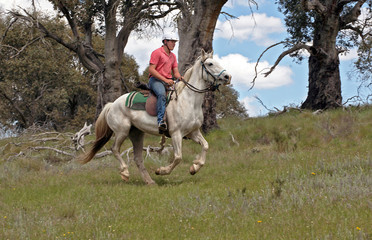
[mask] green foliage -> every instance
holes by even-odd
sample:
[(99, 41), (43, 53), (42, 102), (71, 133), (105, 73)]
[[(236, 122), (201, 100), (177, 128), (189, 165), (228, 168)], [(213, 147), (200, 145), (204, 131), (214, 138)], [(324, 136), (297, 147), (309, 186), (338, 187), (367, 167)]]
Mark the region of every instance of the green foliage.
[(236, 90), (229, 86), (221, 86), (217, 92), (216, 93), (216, 112), (217, 116), (222, 117), (226, 117), (235, 116), (243, 118), (248, 117), (247, 111), (244, 106), (243, 104), (238, 101), (239, 95), (239, 94)]
[[(326, 112), (320, 115), (314, 115), (310, 112), (288, 112), (276, 117), (250, 118), (243, 121), (238, 118), (226, 118), (219, 120), (220, 129), (211, 132), (207, 136), (210, 148), (207, 155), (207, 162), (198, 174), (190, 177), (188, 170), (195, 155), (200, 152), (200, 146), (190, 141), (183, 141), (183, 162), (168, 176), (156, 176), (153, 172), (158, 166), (167, 164), (167, 157), (153, 155), (144, 161), (158, 186), (148, 187), (144, 185), (134, 163), (130, 161), (131, 178), (128, 183), (122, 182), (118, 173), (119, 165), (116, 159), (112, 156), (94, 160), (82, 166), (74, 161), (52, 158), (52, 154), (39, 151), (26, 152), (21, 148), (25, 144), (34, 144), (26, 136), (0, 140), (0, 155), (5, 156), (0, 161), (0, 209), (1, 239), (206, 239), (371, 239), (370, 189), (372, 176), (370, 147), (372, 143), (372, 113), (371, 106)], [(145, 139), (145, 146), (154, 145), (159, 141), (155, 136)], [(297, 147), (279, 148), (286, 140), (289, 146), (295, 142)], [(68, 145), (66, 140), (47, 145), (62, 146)], [(131, 145), (127, 140), (122, 149), (126, 149)], [(21, 150), (26, 154), (15, 157)]]
[[(32, 125), (47, 125), (62, 129), (67, 126), (71, 127), (69, 120), (74, 118), (81, 108), (88, 109), (89, 115), (85, 116), (84, 120), (80, 120), (79, 126), (83, 122), (87, 120), (93, 121), (94, 114), (90, 107), (94, 106), (95, 94), (93, 87), (90, 84), (88, 78), (82, 76), (81, 67), (69, 52), (60, 45), (54, 42), (43, 39), (25, 47), (29, 38), (26, 31), (27, 27), (22, 24), (13, 24), (9, 30), (2, 44), (6, 46), (1, 47), (0, 90), (0, 109), (2, 113), (0, 120), (2, 125), (9, 128), (15, 124), (18, 129), (28, 128)], [(66, 31), (61, 23), (55, 19), (39, 19), (44, 22), (50, 27), (54, 27), (57, 31)], [(0, 32), (5, 32), (5, 21), (2, 21)]]
[[(22, 130), (33, 125), (52, 127), (58, 129), (76, 129), (81, 127), (85, 121), (94, 122), (96, 99), (96, 87), (91, 80), (95, 76), (85, 70), (74, 55), (61, 45), (54, 41), (42, 38), (27, 47), (30, 32), (27, 26), (15, 23), (9, 28), (4, 37), (0, 50), (0, 100), (0, 109), (1, 113), (0, 123), (5, 129)], [(121, 78), (126, 91), (133, 89), (133, 83), (139, 79), (138, 66), (133, 56), (124, 54), (121, 70)], [(52, 31), (60, 33), (64, 32), (66, 37), (70, 33), (59, 19), (53, 19), (46, 17), (39, 20)], [(94, 44), (98, 52), (104, 52), (104, 43), (101, 38), (93, 36)], [(8, 26), (7, 19), (0, 19), (0, 32), (4, 34)], [(32, 30), (36, 38), (38, 35), (38, 31)]]
[[(328, 14), (339, 13), (340, 18), (343, 17), (349, 13), (355, 4), (355, 1), (350, 1), (350, 3), (341, 4), (330, 1), (321, 1), (321, 4), (332, 11), (327, 13), (319, 13), (317, 10), (305, 11), (304, 2), (308, 1), (286, 0), (276, 0), (276, 4), (278, 4), (278, 8), (285, 16), (285, 22), (289, 36), (285, 41), (288, 41), (287, 46), (288, 47), (298, 43), (308, 43), (315, 40), (319, 40), (319, 36), (315, 36), (315, 29), (321, 29), (327, 24)], [(337, 39), (337, 48), (340, 49), (349, 50), (354, 47), (358, 48), (360, 58), (356, 63), (367, 63), (363, 60), (363, 56), (370, 55), (371, 46), (368, 39), (370, 37), (367, 31), (363, 32), (365, 28), (368, 29), (372, 26), (371, 17), (371, 6), (372, 2), (369, 0), (364, 4), (365, 8), (366, 18), (358, 21), (354, 20), (353, 24), (358, 27), (346, 27), (341, 24), (341, 28), (338, 32)], [(299, 61), (304, 58), (297, 52), (291, 54), (292, 57), (296, 57)], [(361, 30), (357, 30), (359, 26)], [(356, 30), (354, 31), (346, 31), (348, 30)], [(336, 5), (339, 5), (336, 10)]]
[(285, 16), (285, 23), (287, 27), (287, 31), (290, 35), (289, 40), (296, 43), (301, 42), (310, 42), (312, 39), (313, 28), (315, 13), (311, 12), (305, 12), (302, 6), (301, 1), (293, 0), (278, 0), (275, 2), (279, 5), (279, 9)]

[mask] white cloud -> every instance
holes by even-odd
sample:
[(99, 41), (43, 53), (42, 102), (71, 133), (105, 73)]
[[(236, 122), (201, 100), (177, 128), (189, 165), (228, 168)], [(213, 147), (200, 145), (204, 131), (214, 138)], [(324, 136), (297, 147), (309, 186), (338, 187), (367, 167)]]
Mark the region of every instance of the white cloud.
[[(228, 1), (224, 6), (228, 8), (233, 8), (237, 6), (243, 6), (247, 7), (251, 6), (253, 9), (255, 6), (255, 5), (251, 3), (249, 6), (249, 0), (228, 0)], [(258, 6), (260, 6), (264, 4), (266, 0), (258, 0), (254, 1), (256, 2)]]
[[(153, 38), (146, 37), (140, 38), (135, 34), (137, 33), (132, 33), (124, 50), (127, 54), (133, 55), (135, 59), (139, 66), (139, 72), (142, 73), (146, 68), (149, 64), (151, 52), (162, 46), (162, 44), (161, 40), (162, 34), (160, 33), (155, 33), (153, 34)], [(177, 43), (175, 49), (171, 52), (174, 52), (178, 59), (178, 45)], [(167, 29), (170, 31), (172, 30)]]
[(357, 50), (358, 49), (354, 48), (349, 51), (349, 52), (341, 54), (340, 57), (340, 61), (346, 61), (356, 59), (358, 58), (358, 55)]
[(217, 38), (222, 38), (229, 39), (233, 38), (242, 41), (248, 40), (253, 41), (258, 45), (263, 46), (268, 46), (276, 42), (270, 38), (270, 35), (276, 33), (285, 33), (285, 28), (280, 18), (273, 17), (269, 17), (265, 14), (254, 14), (253, 16), (249, 15), (241, 16), (236, 19), (229, 20), (223, 21), (225, 22), (218, 21), (216, 26), (215, 35), (213, 35)]
[[(232, 76), (232, 84), (235, 86), (242, 86), (251, 87), (255, 74), (255, 68), (256, 62), (252, 62), (246, 57), (240, 54), (230, 54), (226, 56), (220, 57), (218, 55), (214, 56), (221, 64)], [(255, 82), (255, 89), (267, 89), (279, 87), (291, 84), (293, 81), (291, 77), (293, 73), (290, 67), (278, 65), (272, 74), (265, 78), (260, 72), (264, 70), (263, 72), (267, 71), (271, 66), (267, 61), (262, 61), (258, 66), (258, 76)]]
[(253, 104), (251, 104), (257, 102), (257, 99), (253, 97), (244, 97), (241, 102), (247, 110), (249, 117), (255, 117), (260, 116), (264, 114), (257, 105)]
[[(6, 0), (0, 0), (0, 5), (3, 9), (4, 10), (8, 10), (15, 9), (19, 7), (21, 7), (25, 9), (32, 7), (32, 1), (28, 0), (10, 0), (12, 1)], [(35, 0), (35, 5), (37, 9), (41, 10), (46, 13), (52, 13), (54, 12), (52, 4), (46, 0)]]

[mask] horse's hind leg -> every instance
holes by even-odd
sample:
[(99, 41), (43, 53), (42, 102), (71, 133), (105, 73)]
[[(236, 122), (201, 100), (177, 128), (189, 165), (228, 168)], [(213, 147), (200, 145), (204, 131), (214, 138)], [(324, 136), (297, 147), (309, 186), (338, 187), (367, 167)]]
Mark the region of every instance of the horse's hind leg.
[(194, 141), (202, 146), (202, 151), (193, 162), (193, 165), (191, 165), (190, 170), (190, 174), (194, 175), (194, 174), (198, 172), (203, 165), (205, 164), (206, 158), (206, 154), (209, 147), (208, 143), (205, 139), (201, 133), (199, 129), (188, 135), (188, 137), (189, 137)]
[(150, 176), (145, 167), (144, 164), (142, 153), (143, 149), (143, 145), (144, 133), (136, 128), (132, 128), (129, 134), (129, 137), (132, 142), (133, 146), (134, 154), (134, 159), (137, 166), (140, 172), (142, 178), (145, 182), (147, 184), (156, 184)]
[(118, 132), (120, 133), (115, 133), (115, 138), (114, 143), (111, 149), (114, 155), (118, 160), (120, 164), (120, 173), (121, 177), (124, 181), (128, 181), (129, 179), (129, 173), (128, 166), (123, 159), (120, 154), (120, 148), (127, 136), (127, 132)]
[(171, 164), (165, 167), (161, 167), (156, 170), (155, 173), (158, 175), (169, 175), (176, 166), (181, 162), (182, 158), (182, 137), (180, 133), (175, 133), (177, 134), (172, 135), (172, 143), (174, 150), (174, 158)]

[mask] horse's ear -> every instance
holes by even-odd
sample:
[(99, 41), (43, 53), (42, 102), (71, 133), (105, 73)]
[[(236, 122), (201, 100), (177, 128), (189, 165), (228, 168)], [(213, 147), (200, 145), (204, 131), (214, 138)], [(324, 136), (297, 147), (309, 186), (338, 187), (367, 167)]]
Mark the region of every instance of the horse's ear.
[(213, 55), (214, 51), (212, 50), (209, 54), (209, 58), (213, 59)]
[(203, 50), (205, 49), (201, 49), (201, 59), (203, 62), (209, 57), (208, 54)]

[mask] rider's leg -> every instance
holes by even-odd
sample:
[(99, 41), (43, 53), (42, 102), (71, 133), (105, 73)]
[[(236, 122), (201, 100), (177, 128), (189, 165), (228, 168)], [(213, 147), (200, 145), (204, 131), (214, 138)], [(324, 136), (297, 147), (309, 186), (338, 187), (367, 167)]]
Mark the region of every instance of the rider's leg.
[(163, 82), (153, 77), (151, 77), (149, 81), (149, 85), (150, 89), (154, 92), (157, 97), (157, 118), (158, 124), (162, 122), (164, 117), (166, 105), (166, 91)]

